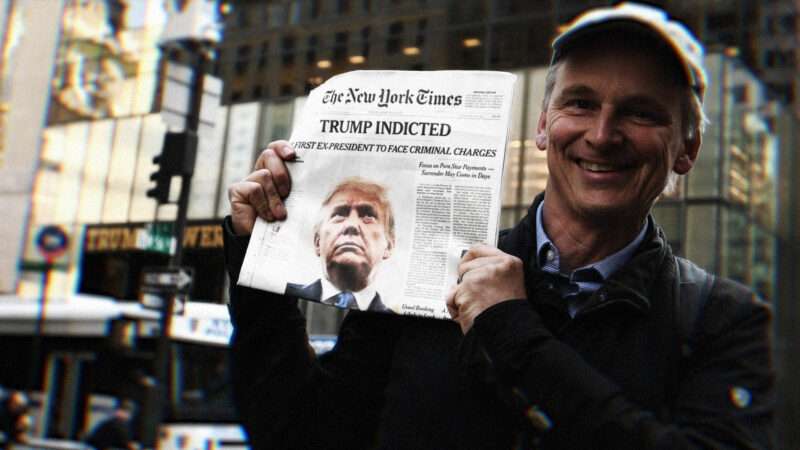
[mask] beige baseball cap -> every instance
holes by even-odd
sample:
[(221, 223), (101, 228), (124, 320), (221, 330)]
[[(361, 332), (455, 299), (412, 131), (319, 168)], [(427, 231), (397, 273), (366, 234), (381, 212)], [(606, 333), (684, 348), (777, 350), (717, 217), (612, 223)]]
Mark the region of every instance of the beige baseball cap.
[(582, 14), (563, 27), (561, 32), (552, 42), (553, 51), (551, 65), (556, 62), (564, 56), (563, 51), (578, 38), (606, 28), (617, 28), (613, 25), (621, 25), (630, 24), (637, 25), (639, 29), (646, 30), (669, 45), (682, 65), (689, 84), (702, 100), (707, 84), (707, 79), (704, 67), (704, 50), (702, 46), (687, 28), (682, 24), (669, 18), (663, 10), (647, 5), (625, 2), (612, 7), (602, 7), (592, 9)]

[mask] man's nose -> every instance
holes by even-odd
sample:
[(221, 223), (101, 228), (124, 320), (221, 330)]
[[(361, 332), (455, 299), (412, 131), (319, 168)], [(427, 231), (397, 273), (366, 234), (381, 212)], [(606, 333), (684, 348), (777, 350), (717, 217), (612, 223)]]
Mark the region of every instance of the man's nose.
[(597, 149), (602, 149), (622, 143), (622, 135), (617, 118), (611, 108), (601, 108), (597, 115), (595, 116), (590, 128), (586, 133), (586, 138), (587, 142)]
[(361, 233), (360, 228), (361, 220), (356, 211), (352, 211), (346, 218), (343, 224), (345, 228), (342, 230), (342, 234), (347, 235), (357, 235)]

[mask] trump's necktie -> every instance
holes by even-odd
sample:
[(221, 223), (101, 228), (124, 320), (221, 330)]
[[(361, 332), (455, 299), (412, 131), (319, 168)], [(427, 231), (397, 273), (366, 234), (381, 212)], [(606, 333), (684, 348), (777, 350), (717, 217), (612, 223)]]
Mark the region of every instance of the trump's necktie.
[(343, 291), (335, 296), (335, 301), (334, 306), (341, 308), (350, 308), (355, 302), (355, 297), (353, 293), (348, 291)]

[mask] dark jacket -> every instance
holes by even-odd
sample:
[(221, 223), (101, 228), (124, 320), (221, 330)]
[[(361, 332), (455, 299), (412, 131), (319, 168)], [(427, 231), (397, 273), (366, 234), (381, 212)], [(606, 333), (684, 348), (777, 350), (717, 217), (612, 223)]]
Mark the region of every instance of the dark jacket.
[[(675, 263), (662, 231), (650, 219), (646, 238), (632, 259), (591, 296), (590, 304), (571, 320), (564, 304), (531, 259), (535, 246), (535, 203), (525, 220), (501, 238), (499, 248), (524, 260), (528, 300), (507, 301), (489, 308), (476, 318), (473, 329), (464, 337), (454, 322), (351, 311), (343, 322), (335, 349), (316, 359), (308, 347), (304, 321), (294, 299), (234, 286), (231, 292), (235, 394), (240, 413), (254, 448), (337, 449), (507, 449), (534, 444), (546, 449), (599, 449), (770, 448), (773, 379), (769, 341), (770, 309), (739, 284), (718, 278), (690, 340), (682, 342), (675, 330)], [(237, 279), (246, 241), (232, 236), (229, 222), (226, 226), (226, 252), (231, 278)], [(552, 422), (551, 430), (534, 434), (524, 414), (534, 405)]]

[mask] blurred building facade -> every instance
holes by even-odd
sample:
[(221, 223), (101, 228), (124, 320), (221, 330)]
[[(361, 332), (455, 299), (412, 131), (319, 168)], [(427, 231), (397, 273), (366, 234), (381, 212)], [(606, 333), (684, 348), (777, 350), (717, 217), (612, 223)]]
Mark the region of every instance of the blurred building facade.
[[(42, 227), (55, 224), (67, 229), (72, 247), (56, 264), (49, 287), (52, 295), (78, 291), (136, 300), (143, 267), (165, 264), (169, 256), (145, 250), (149, 224), (174, 220), (174, 206), (159, 207), (145, 195), (166, 128), (159, 114), (160, 72), (164, 58), (156, 43), (167, 18), (161, 1), (68, 0), (43, 8), (39, 1), (11, 1), (0, 22), (5, 30), (0, 114), (5, 118), (0, 179), (0, 196), (10, 215), (0, 228), (1, 290), (35, 296), (40, 293), (42, 260), (33, 239)], [(212, 71), (225, 82), (213, 135), (201, 140), (192, 186), (184, 263), (195, 268), (194, 298), (223, 302), (228, 284), (223, 267), (220, 219), (228, 213), (226, 186), (248, 174), (260, 149), (274, 139), (287, 137), (308, 91), (339, 72), (361, 69), (485, 69), (513, 71), (518, 77), (504, 179), (502, 225), (509, 226), (523, 217), (532, 198), (544, 188), (547, 172), (544, 156), (534, 145), (535, 121), (539, 114), (550, 41), (557, 27), (587, 7), (610, 2), (569, 0), (533, 2), (518, 0), (321, 0), (241, 1), (223, 3), (226, 30)], [(800, 390), (791, 383), (791, 374), (800, 374), (800, 364), (789, 356), (798, 351), (800, 329), (792, 323), (800, 316), (794, 298), (800, 273), (797, 218), (800, 206), (796, 181), (799, 172), (792, 110), (796, 85), (796, 7), (790, 1), (672, 1), (659, 2), (686, 21), (708, 45), (709, 90), (705, 106), (711, 122), (695, 169), (681, 181), (676, 192), (661, 199), (654, 212), (677, 251), (713, 271), (748, 284), (775, 306), (777, 363), (781, 386), (781, 442), (788, 448), (800, 445)], [(340, 317), (332, 308), (309, 308), (316, 332), (333, 332)], [(6, 50), (17, 30), (16, 19), (25, 26), (16, 53)]]
[(15, 289), (18, 278), (18, 266), (26, 237), (27, 229), (25, 225), (32, 202), (33, 178), (39, 163), (37, 152), (48, 107), (48, 94), (53, 56), (59, 37), (52, 31), (58, 29), (61, 18), (61, 3), (57, 0), (49, 3), (12, 1), (3, 2), (0, 8), (0, 31), (3, 37), (0, 59), (0, 203), (4, 216), (0, 224), (0, 292), (11, 292)]

